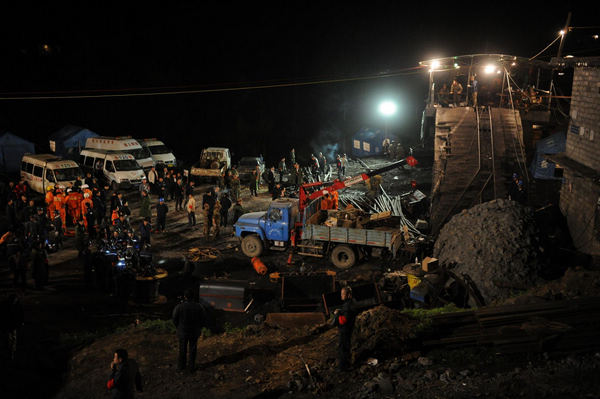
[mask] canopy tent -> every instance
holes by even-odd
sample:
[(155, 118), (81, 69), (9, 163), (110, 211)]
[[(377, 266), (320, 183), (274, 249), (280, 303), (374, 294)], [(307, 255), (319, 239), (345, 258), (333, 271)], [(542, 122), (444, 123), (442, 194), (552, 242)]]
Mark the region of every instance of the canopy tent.
[(7, 174), (19, 173), (22, 158), (25, 153), (35, 153), (35, 147), (33, 143), (13, 134), (9, 132), (0, 133), (0, 170)]
[(98, 137), (99, 135), (89, 129), (71, 125), (67, 125), (53, 134), (49, 138), (49, 143), (51, 151), (61, 157), (68, 159), (77, 160), (80, 150), (85, 147), (86, 140), (90, 137)]
[(353, 136), (352, 154), (357, 157), (373, 155), (378, 155), (383, 153), (383, 143), (386, 137), (384, 133), (380, 130), (374, 130), (367, 128), (363, 128)]
[(547, 159), (546, 154), (555, 154), (563, 152), (566, 150), (566, 136), (564, 132), (559, 132), (539, 140), (536, 145), (536, 152), (530, 168), (533, 177), (537, 179), (550, 180), (561, 179), (562, 177), (561, 169), (557, 169), (557, 164)]

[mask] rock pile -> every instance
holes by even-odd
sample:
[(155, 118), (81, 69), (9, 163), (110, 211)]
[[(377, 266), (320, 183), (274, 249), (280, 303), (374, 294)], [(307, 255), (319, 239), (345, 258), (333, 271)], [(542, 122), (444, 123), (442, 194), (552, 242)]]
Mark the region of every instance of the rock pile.
[(456, 215), (442, 228), (434, 247), (434, 255), (440, 262), (460, 276), (464, 273), (468, 274), (477, 286), (487, 303), (509, 297), (517, 290), (525, 290), (539, 281), (540, 262), (539, 257), (538, 230), (535, 223), (532, 210), (512, 201), (499, 199), (475, 206)]

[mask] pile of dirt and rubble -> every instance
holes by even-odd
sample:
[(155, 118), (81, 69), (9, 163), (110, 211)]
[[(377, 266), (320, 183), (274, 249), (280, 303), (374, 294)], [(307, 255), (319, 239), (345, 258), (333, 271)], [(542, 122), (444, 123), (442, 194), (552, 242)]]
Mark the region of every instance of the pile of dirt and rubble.
[(379, 306), (359, 314), (356, 320), (352, 341), (352, 354), (355, 362), (359, 362), (368, 357), (387, 355), (391, 353), (401, 353), (407, 350), (409, 345), (409, 341), (412, 335), (412, 331), (417, 321), (404, 314), (397, 310), (389, 308), (385, 306)]
[(434, 247), (434, 255), (440, 262), (459, 275), (468, 274), (475, 283), (487, 303), (514, 295), (515, 291), (528, 289), (540, 281), (539, 272), (541, 268), (539, 257), (538, 230), (535, 223), (532, 210), (513, 201), (499, 199), (475, 206), (456, 215), (442, 228)]

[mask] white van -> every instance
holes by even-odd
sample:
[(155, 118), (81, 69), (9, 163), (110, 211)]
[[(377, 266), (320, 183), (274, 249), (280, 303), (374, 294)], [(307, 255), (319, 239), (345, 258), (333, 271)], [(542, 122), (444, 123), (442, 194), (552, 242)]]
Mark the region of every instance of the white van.
[(75, 161), (63, 159), (52, 154), (25, 154), (22, 158), (20, 175), (22, 179), (26, 181), (33, 190), (39, 193), (45, 193), (48, 186), (62, 185), (66, 187), (75, 182), (77, 176), (83, 177), (83, 173), (79, 166)]
[(176, 167), (176, 159), (171, 149), (166, 146), (163, 142), (155, 138), (149, 138), (145, 139), (136, 139), (142, 146), (148, 149), (154, 162), (155, 166), (163, 165), (169, 168)]
[(131, 188), (139, 185), (144, 177), (146, 177), (144, 172), (139, 164), (131, 154), (123, 152), (91, 149), (83, 149), (80, 154), (80, 163), (85, 171), (89, 171), (95, 176), (101, 179), (109, 184), (113, 190)]
[(145, 148), (141, 146), (139, 142), (130, 136), (120, 137), (101, 137), (91, 137), (86, 140), (85, 149), (94, 149), (123, 152), (131, 154), (144, 170), (150, 170), (154, 165), (150, 152)]

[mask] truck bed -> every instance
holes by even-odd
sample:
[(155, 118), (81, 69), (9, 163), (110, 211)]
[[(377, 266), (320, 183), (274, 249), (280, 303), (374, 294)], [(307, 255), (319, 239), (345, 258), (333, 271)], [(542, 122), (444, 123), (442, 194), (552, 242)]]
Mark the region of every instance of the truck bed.
[(385, 230), (379, 229), (362, 229), (338, 227), (330, 227), (322, 225), (307, 224), (303, 226), (302, 235), (302, 239), (321, 241), (329, 241), (339, 243), (343, 243), (372, 246), (377, 247), (384, 247), (391, 249), (394, 241), (400, 230), (391, 228)]

